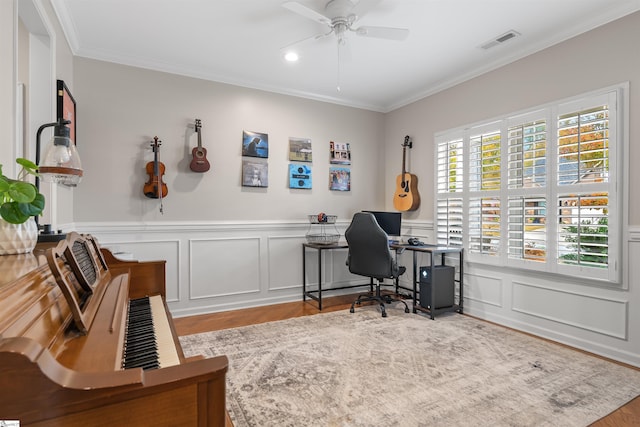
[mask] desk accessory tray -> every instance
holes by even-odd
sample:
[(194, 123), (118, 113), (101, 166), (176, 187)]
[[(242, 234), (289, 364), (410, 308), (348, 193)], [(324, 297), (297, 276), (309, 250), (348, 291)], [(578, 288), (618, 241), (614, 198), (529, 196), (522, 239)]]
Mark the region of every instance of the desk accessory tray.
[(308, 215), (308, 218), (310, 225), (309, 229), (305, 237), (306, 237), (308, 243), (317, 244), (330, 245), (338, 243), (340, 236), (335, 224), (338, 215), (327, 215), (322, 213), (315, 215)]

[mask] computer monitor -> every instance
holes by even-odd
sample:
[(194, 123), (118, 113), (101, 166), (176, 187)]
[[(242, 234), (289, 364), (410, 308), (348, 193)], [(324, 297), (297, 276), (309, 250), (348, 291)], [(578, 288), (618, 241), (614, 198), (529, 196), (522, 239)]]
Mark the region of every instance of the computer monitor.
[(401, 220), (402, 216), (401, 212), (368, 211), (363, 212), (369, 212), (373, 214), (381, 228), (390, 236), (397, 237), (401, 236)]

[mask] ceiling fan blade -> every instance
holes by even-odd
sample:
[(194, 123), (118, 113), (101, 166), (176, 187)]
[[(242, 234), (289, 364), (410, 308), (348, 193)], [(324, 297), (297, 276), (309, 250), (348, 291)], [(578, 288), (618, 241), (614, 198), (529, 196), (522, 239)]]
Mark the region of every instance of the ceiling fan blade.
[(409, 29), (387, 27), (369, 26), (362, 26), (352, 31), (360, 36), (377, 38), (393, 40), (397, 40), (399, 41), (404, 40), (408, 37), (409, 33)]
[(323, 34), (319, 34), (299, 40), (283, 47), (279, 50), (285, 51), (289, 51), (294, 50), (314, 41), (320, 40), (331, 35), (333, 31), (328, 32)]
[(290, 1), (282, 4), (283, 7), (289, 10), (302, 16), (325, 25), (331, 25), (331, 19), (312, 9), (300, 3), (294, 1)]

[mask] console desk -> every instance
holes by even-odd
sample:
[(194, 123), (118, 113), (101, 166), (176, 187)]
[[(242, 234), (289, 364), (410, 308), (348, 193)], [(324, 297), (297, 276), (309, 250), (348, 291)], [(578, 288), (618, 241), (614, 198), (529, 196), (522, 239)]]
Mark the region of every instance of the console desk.
[[(389, 246), (398, 251), (407, 250), (412, 252), (412, 262), (413, 274), (412, 278), (413, 304), (413, 313), (420, 311), (428, 313), (433, 320), (436, 314), (447, 312), (454, 312), (463, 313), (463, 279), (464, 273), (463, 268), (463, 249), (458, 247), (454, 247), (426, 244), (418, 246), (414, 246), (405, 244), (393, 244)], [(439, 265), (445, 265), (445, 256), (448, 254), (458, 254), (459, 258), (459, 280), (455, 280), (458, 284), (459, 288), (458, 299), (458, 304), (454, 304), (449, 307), (438, 308), (432, 307), (431, 309), (418, 305), (418, 286), (419, 282), (418, 271), (419, 266), (417, 256), (420, 253), (428, 253), (430, 256), (430, 267), (436, 266), (437, 257), (440, 256)], [(432, 283), (431, 289), (430, 301), (435, 302), (436, 286)]]
[[(340, 242), (335, 244), (327, 244), (305, 243), (302, 244), (302, 264), (303, 286), (303, 294), (302, 292), (303, 302), (308, 297), (318, 302), (318, 309), (322, 310), (323, 281), (322, 277), (324, 256), (323, 258), (323, 251), (331, 251), (339, 249), (347, 249), (348, 247), (347, 243)], [(306, 258), (307, 250), (317, 250), (318, 262), (317, 266), (318, 270), (318, 290), (307, 290), (306, 265), (307, 265)], [(324, 292), (368, 286), (373, 290), (373, 285), (371, 281), (370, 283), (344, 286), (338, 287), (333, 287), (329, 289), (324, 289)]]

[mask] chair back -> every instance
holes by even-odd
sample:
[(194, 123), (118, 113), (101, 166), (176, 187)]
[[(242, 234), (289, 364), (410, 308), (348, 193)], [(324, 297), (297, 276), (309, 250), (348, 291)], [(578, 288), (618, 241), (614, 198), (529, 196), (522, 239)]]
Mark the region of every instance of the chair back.
[(386, 278), (394, 278), (398, 276), (399, 270), (395, 257), (389, 246), (389, 237), (377, 222), (373, 214), (366, 212), (359, 212), (353, 215), (351, 223), (345, 232), (345, 237), (349, 246), (348, 253), (347, 264), (350, 272), (354, 274), (371, 277), (379, 279)]

